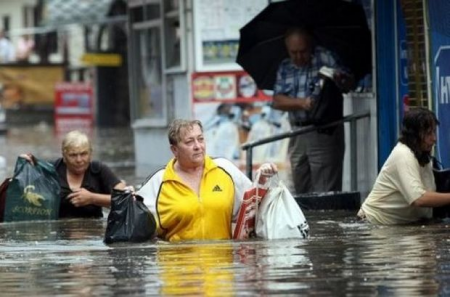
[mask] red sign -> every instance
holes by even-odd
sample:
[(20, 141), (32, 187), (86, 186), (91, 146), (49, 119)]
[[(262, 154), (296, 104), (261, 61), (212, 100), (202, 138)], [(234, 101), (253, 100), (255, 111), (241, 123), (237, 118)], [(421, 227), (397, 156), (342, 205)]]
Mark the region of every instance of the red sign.
[(80, 130), (84, 132), (89, 132), (92, 128), (94, 116), (93, 107), (93, 95), (92, 86), (87, 83), (79, 83), (65, 82), (63, 83), (58, 83), (55, 87), (55, 129), (57, 133), (66, 133), (73, 130)]

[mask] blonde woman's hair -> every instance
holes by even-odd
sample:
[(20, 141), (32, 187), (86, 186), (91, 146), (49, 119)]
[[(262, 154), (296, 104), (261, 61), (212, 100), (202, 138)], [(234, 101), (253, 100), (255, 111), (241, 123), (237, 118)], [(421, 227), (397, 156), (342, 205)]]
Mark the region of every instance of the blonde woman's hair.
[(181, 130), (184, 129), (193, 129), (194, 126), (197, 125), (199, 126), (202, 132), (203, 132), (203, 127), (201, 121), (197, 120), (192, 120), (176, 119), (170, 124), (168, 132), (168, 137), (170, 145), (174, 145), (178, 144), (181, 140), (182, 135), (181, 134)]
[(89, 139), (87, 135), (81, 131), (75, 130), (66, 134), (62, 142), (62, 150), (63, 154), (72, 148), (79, 147), (88, 147), (90, 153), (91, 151), (92, 153), (92, 147)]

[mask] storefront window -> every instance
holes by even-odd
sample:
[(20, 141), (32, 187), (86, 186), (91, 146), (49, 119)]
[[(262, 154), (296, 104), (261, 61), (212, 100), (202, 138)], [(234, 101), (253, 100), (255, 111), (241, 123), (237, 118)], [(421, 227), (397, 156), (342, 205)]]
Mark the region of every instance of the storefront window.
[(139, 7), (131, 7), (129, 10), (129, 15), (131, 23), (135, 23), (143, 21), (144, 14), (143, 13), (143, 7), (141, 6), (137, 6)]
[(136, 64), (137, 68), (136, 70), (138, 89), (137, 93), (136, 118), (150, 120), (150, 124), (165, 124), (166, 120), (166, 108), (163, 91), (163, 82), (161, 61), (161, 40), (160, 27), (156, 26), (147, 28), (137, 31), (138, 54), (140, 58)]
[(157, 3), (152, 3), (144, 6), (144, 10), (145, 20), (150, 20), (159, 19), (161, 14), (160, 13), (160, 5)]
[(180, 6), (180, 0), (164, 0), (165, 10), (166, 12), (174, 10), (177, 10)]
[(180, 16), (181, 3), (177, 0), (165, 0), (164, 5), (164, 22), (165, 44), (165, 66), (167, 70), (183, 70), (183, 59), (182, 44), (184, 44), (183, 37), (181, 33), (184, 29), (182, 26), (182, 20)]

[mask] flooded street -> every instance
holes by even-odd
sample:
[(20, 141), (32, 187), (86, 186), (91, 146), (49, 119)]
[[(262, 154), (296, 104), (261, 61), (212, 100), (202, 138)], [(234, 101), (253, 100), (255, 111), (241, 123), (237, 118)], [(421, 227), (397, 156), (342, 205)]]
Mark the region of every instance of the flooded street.
[(374, 227), (354, 221), (353, 214), (342, 212), (306, 212), (312, 231), (311, 238), (307, 240), (276, 240), (188, 242), (176, 244), (161, 242), (150, 242), (138, 244), (119, 244), (107, 246), (102, 242), (107, 220), (65, 220), (51, 222), (15, 223), (0, 224), (0, 289), (3, 296), (49, 296), (53, 295), (68, 296), (128, 295), (147, 296), (153, 295), (212, 296), (265, 296), (276, 294), (283, 296), (433, 296), (450, 294), (450, 288), (447, 281), (450, 276), (449, 229), (446, 222), (427, 226), (389, 227)]
[[(309, 211), (304, 213), (310, 225), (311, 237), (306, 240), (273, 240), (186, 242), (174, 244), (158, 241), (135, 244), (104, 245), (103, 238), (106, 226), (106, 218), (96, 220), (76, 219), (45, 222), (0, 223), (0, 291), (2, 296), (120, 296), (124, 295), (147, 296), (264, 296), (272, 295), (293, 296), (450, 296), (450, 220), (439, 221), (431, 224), (394, 227), (375, 227), (355, 220), (355, 213), (339, 211), (330, 212)], [(11, 174), (18, 154), (24, 152), (31, 152), (43, 159), (52, 159), (60, 156), (60, 139), (47, 127), (38, 126), (25, 129), (11, 129), (7, 137), (0, 136), (0, 154), (6, 158), (8, 168), (0, 173), (2, 179)], [(133, 133), (126, 129), (109, 130), (93, 131), (94, 158), (102, 160), (130, 184), (137, 185), (146, 178), (134, 174)]]

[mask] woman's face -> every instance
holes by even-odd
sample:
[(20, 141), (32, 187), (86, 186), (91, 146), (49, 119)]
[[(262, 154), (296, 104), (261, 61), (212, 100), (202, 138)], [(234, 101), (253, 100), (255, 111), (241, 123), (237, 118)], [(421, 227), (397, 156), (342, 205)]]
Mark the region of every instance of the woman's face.
[(80, 147), (71, 147), (67, 149), (63, 155), (67, 168), (70, 172), (77, 175), (82, 174), (86, 171), (89, 166), (91, 159), (91, 152), (89, 146), (82, 146)]
[(431, 152), (432, 149), (436, 142), (436, 127), (434, 124), (433, 127), (426, 132), (424, 134), (422, 137), (422, 145), (421, 150), (427, 152)]
[(198, 125), (194, 125), (191, 129), (186, 128), (181, 130), (181, 140), (175, 145), (171, 146), (172, 151), (178, 162), (182, 165), (188, 167), (198, 166), (203, 164), (205, 155), (205, 151), (206, 147), (202, 130)]

